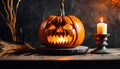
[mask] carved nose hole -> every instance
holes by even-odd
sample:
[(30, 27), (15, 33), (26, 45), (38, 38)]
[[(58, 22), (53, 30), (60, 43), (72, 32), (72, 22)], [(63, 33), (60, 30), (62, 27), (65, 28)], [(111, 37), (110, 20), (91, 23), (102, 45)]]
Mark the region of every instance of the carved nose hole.
[(57, 30), (58, 33), (62, 33), (64, 31), (62, 27), (60, 26)]

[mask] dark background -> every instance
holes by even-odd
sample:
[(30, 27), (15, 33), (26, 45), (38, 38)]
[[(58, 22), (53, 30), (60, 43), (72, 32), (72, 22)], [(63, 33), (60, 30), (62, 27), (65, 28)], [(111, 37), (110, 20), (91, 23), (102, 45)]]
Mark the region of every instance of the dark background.
[[(120, 23), (119, 12), (119, 8), (115, 6), (114, 5), (112, 1), (113, 0), (65, 0), (65, 7), (66, 15), (74, 15), (79, 18), (80, 18), (83, 23), (85, 27), (86, 36), (84, 41), (82, 45), (84, 45), (90, 47), (96, 47), (95, 44), (94, 32), (95, 34), (96, 32), (96, 26), (100, 21), (100, 20), (101, 15), (104, 19), (104, 22), (108, 24), (108, 33), (110, 33), (111, 34), (108, 41), (109, 43), (108, 47), (120, 47), (119, 45), (120, 43)], [(51, 15), (57, 15), (58, 8), (60, 1), (61, 0), (22, 0), (22, 1), (19, 6), (18, 11), (17, 20), (17, 22), (16, 27), (18, 32), (20, 27), (21, 29), (22, 27), (22, 35), (18, 33), (17, 34), (21, 36), (24, 41), (28, 42), (34, 47), (39, 47), (41, 43), (39, 41), (38, 36), (38, 32), (39, 26), (43, 19), (48, 16)], [(4, 22), (0, 16), (0, 39), (5, 41), (9, 41), (11, 40), (9, 28), (4, 24)], [(1, 2), (0, 4), (1, 5)], [(1, 7), (3, 6), (0, 6)]]

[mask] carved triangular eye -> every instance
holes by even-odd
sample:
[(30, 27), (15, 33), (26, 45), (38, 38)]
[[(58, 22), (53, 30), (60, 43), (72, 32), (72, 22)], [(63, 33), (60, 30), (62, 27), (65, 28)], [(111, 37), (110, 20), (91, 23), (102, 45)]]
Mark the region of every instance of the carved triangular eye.
[(73, 29), (73, 26), (70, 24), (66, 24), (63, 28), (67, 30), (72, 29)]
[(49, 30), (57, 29), (56, 28), (56, 26), (54, 25), (50, 25)]

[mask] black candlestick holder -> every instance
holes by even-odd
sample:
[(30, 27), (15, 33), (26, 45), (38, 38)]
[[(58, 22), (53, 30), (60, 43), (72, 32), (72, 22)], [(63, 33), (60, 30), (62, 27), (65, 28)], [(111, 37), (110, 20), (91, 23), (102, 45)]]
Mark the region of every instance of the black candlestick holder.
[(110, 54), (111, 52), (105, 47), (108, 45), (107, 41), (109, 36), (111, 35), (109, 34), (96, 34), (94, 35), (96, 39), (96, 42), (97, 48), (92, 51), (91, 52), (91, 53), (96, 54)]

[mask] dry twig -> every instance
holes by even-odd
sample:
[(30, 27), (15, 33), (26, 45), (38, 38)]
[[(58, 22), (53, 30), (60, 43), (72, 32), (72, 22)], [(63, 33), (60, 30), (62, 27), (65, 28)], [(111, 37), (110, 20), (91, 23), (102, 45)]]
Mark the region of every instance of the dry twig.
[(9, 55), (16, 52), (22, 52), (31, 51), (36, 50), (30, 46), (32, 45), (30, 45), (27, 43), (26, 43), (23, 45), (13, 44), (2, 41), (0, 41), (0, 57), (2, 57), (6, 55)]

